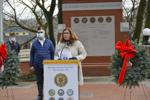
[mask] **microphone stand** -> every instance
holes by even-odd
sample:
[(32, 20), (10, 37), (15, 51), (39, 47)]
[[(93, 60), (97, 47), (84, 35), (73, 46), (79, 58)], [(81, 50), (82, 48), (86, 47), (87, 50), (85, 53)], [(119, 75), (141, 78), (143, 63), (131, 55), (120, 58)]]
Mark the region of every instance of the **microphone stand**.
[(66, 45), (69, 46), (69, 42), (65, 42), (65, 44), (62, 49), (60, 53), (60, 55), (59, 59), (61, 59), (62, 53)]

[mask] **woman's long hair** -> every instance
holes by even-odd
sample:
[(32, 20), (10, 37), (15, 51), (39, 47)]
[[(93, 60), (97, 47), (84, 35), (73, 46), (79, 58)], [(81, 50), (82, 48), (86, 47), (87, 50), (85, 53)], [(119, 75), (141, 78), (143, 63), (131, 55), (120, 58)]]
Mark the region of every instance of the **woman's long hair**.
[(64, 41), (65, 43), (65, 39), (63, 37), (65, 31), (69, 31), (70, 36), (70, 40), (69, 40), (71, 43), (72, 45), (77, 39), (78, 41), (78, 36), (70, 29), (72, 28), (68, 28), (68, 27), (64, 29), (60, 36), (59, 42), (63, 43)]

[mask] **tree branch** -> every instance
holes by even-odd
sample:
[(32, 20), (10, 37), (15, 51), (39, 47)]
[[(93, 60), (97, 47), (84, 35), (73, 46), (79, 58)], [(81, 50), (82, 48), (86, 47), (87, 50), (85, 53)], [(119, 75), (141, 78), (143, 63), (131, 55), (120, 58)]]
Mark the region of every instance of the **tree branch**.
[(38, 1), (40, 0), (36, 0), (36, 4), (42, 9), (44, 13), (47, 13), (47, 11), (43, 5)]
[(51, 0), (51, 6), (49, 12), (49, 13), (52, 17), (55, 9), (56, 4), (56, 0)]
[(34, 15), (36, 19), (36, 20), (40, 26), (45, 27), (41, 20), (41, 17), (40, 19), (36, 12), (35, 10), (36, 10), (37, 5), (33, 5), (32, 3), (33, 7), (33, 8), (29, 6), (29, 5), (22, 1), (21, 3), (30, 9)]
[(42, 0), (42, 4), (44, 7), (44, 4), (45, 0)]
[(23, 29), (28, 30), (32, 32), (36, 32), (37, 31), (26, 27), (19, 22), (17, 18), (16, 9), (10, 4), (9, 0), (6, 0), (6, 1), (12, 9), (14, 13), (14, 19), (19, 26)]

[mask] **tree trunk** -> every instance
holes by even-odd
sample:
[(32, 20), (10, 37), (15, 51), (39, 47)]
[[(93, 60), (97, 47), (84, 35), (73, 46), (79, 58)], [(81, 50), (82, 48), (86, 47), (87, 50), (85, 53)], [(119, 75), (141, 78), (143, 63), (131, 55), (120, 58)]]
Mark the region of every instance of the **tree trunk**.
[(48, 13), (46, 17), (48, 28), (48, 37), (53, 43), (53, 44), (55, 48), (55, 39), (54, 35), (53, 22), (53, 16), (49, 14)]
[(62, 24), (63, 23), (63, 19), (62, 8), (62, 0), (58, 0), (58, 10), (59, 8), (58, 17), (58, 24)]
[(145, 27), (146, 28), (150, 28), (150, 0), (148, 0), (147, 10), (146, 14)]
[(135, 41), (139, 42), (141, 32), (143, 23), (143, 20), (144, 12), (146, 4), (146, 0), (141, 0), (139, 6), (137, 15), (136, 20), (136, 25), (133, 37), (133, 40), (137, 40)]
[[(63, 17), (62, 4), (62, 0), (58, 0), (58, 11), (59, 9), (58, 16), (58, 24), (63, 24)], [(59, 41), (61, 33), (58, 32), (57, 35), (57, 44)]]

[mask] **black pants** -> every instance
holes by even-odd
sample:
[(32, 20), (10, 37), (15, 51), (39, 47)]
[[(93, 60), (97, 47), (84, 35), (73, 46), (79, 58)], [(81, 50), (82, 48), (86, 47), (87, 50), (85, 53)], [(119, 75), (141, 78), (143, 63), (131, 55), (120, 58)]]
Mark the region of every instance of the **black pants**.
[(37, 81), (38, 92), (38, 96), (43, 97), (43, 80), (44, 82), (43, 78), (44, 80), (43, 73), (44, 75), (43, 71), (43, 68), (35, 68), (36, 79)]

